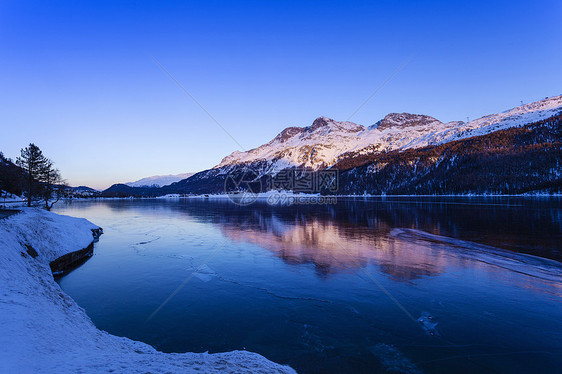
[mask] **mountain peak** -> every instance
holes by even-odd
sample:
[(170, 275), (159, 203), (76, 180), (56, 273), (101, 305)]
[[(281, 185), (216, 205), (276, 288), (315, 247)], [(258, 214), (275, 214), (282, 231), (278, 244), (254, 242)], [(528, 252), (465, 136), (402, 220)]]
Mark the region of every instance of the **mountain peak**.
[(296, 127), (292, 126), (294, 127), (288, 127), (286, 128), (273, 139), (272, 142), (278, 141), (278, 142), (282, 143), (286, 141), (297, 134), (302, 133), (303, 129), (302, 127)]
[(384, 119), (376, 123), (373, 127), (382, 130), (389, 128), (401, 128), (417, 126), (423, 126), (433, 124), (441, 124), (441, 122), (434, 118), (430, 116), (407, 113), (390, 113), (384, 117)]
[(354, 132), (358, 132), (366, 129), (362, 126), (348, 121), (340, 122), (324, 116), (320, 116), (314, 120), (311, 126), (305, 128), (305, 131), (311, 133), (316, 131), (319, 129), (328, 129), (328, 131), (337, 130), (335, 131)]
[(322, 116), (317, 118), (313, 121), (312, 125), (307, 127), (306, 130), (309, 132), (313, 132), (320, 128), (323, 128), (331, 126), (329, 125), (335, 122), (333, 119), (326, 117)]

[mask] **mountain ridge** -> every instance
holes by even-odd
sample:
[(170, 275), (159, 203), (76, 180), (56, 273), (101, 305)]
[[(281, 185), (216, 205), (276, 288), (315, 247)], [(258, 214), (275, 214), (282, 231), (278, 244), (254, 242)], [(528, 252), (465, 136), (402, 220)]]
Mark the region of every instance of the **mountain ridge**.
[(334, 165), (340, 156), (348, 152), (373, 153), (424, 147), (428, 145), (436, 145), (477, 135), (482, 135), (498, 130), (522, 125), (547, 118), (555, 114), (557, 110), (562, 110), (562, 94), (523, 105), (498, 113), (485, 116), (469, 122), (455, 121), (444, 123), (428, 115), (404, 113), (390, 113), (374, 125), (367, 127), (347, 121), (340, 122), (326, 117), (318, 117), (310, 126), (302, 127), (291, 126), (284, 129), (269, 142), (258, 147), (244, 152), (236, 151), (225, 157), (214, 169), (230, 165), (259, 161), (271, 161), (273, 172), (288, 167), (307, 167), (318, 169)]

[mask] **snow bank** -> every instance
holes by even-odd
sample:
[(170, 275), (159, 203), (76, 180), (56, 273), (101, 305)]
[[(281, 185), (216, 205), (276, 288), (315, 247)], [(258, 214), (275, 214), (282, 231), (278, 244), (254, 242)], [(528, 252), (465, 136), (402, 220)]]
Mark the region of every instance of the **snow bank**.
[[(159, 352), (147, 344), (111, 335), (96, 328), (83, 309), (64, 293), (53, 279), (49, 266), (49, 262), (67, 253), (87, 247), (93, 240), (91, 229), (98, 228), (87, 220), (64, 216), (32, 208), (24, 208), (21, 213), (0, 220), (0, 317), (2, 329), (0, 336), (0, 372), (16, 372), (20, 373), (37, 372), (79, 372), (83, 373), (112, 372), (142, 373), (151, 372), (203, 372), (207, 373), (232, 372), (293, 373), (291, 368), (274, 363), (255, 353), (240, 351), (219, 354), (173, 353), (168, 354)], [(35, 259), (31, 254), (35, 255), (29, 246), (37, 252)]]

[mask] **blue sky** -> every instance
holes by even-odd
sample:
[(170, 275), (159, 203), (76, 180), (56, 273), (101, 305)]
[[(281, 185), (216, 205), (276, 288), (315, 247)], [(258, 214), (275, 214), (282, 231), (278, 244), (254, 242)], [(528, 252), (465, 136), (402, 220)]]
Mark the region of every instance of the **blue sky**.
[(0, 151), (14, 158), (22, 147), (34, 141), (57, 165), (70, 184), (105, 188), (113, 183), (132, 181), (148, 175), (199, 171), (216, 165), (223, 157), (240, 147), (151, 60), (153, 55), (246, 150), (267, 142), (288, 125), (308, 125), (321, 114), (339, 120), (346, 120), (403, 62), (410, 60), (351, 120), (369, 126), (390, 112), (407, 112), (431, 115), (443, 121), (472, 119), (562, 92), (562, 1), (517, 2), (513, 1), (391, 1), (369, 2), (327, 1), (204, 1), (150, 2), (146, 1), (0, 1)]

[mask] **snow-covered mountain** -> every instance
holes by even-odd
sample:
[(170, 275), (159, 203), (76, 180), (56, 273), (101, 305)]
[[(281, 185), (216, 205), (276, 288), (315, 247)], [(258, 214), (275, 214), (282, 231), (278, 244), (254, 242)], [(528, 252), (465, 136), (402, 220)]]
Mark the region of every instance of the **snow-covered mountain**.
[(181, 173), (183, 174), (167, 175), (159, 175), (147, 177), (134, 182), (129, 182), (125, 184), (131, 187), (161, 187), (166, 186), (175, 182), (188, 178), (195, 173)]
[[(271, 178), (281, 170), (303, 167), (319, 170), (332, 167), (340, 171), (340, 186), (337, 193), (348, 194), (432, 194), (471, 193), (526, 193), (530, 191), (562, 192), (562, 183), (559, 159), (562, 151), (562, 95), (520, 106), (497, 114), (488, 115), (466, 123), (459, 121), (444, 123), (430, 116), (405, 113), (391, 113), (373, 125), (368, 127), (350, 122), (340, 122), (321, 116), (308, 127), (288, 127), (269, 142), (257, 148), (244, 152), (235, 152), (227, 156), (214, 168), (202, 171), (186, 179), (184, 175), (177, 177), (175, 182), (160, 188), (137, 188), (116, 184), (103, 192), (104, 196), (153, 196), (169, 194), (222, 194), (226, 191), (238, 191), (241, 186), (231, 186), (231, 181), (245, 180), (249, 176), (266, 190), (271, 187)], [(146, 185), (170, 183), (146, 178), (134, 184)]]
[(523, 125), (550, 117), (562, 110), (562, 96), (557, 96), (520, 106), (497, 114), (493, 114), (468, 122), (456, 121), (444, 123), (430, 116), (405, 113), (391, 113), (374, 125), (367, 127), (350, 122), (340, 122), (324, 117), (319, 117), (309, 127), (288, 127), (269, 142), (257, 148), (244, 152), (237, 151), (225, 157), (215, 168), (222, 169), (233, 165), (267, 161), (269, 165), (267, 172), (274, 173), (287, 167), (296, 166), (317, 169), (333, 166), (342, 155), (351, 153), (357, 155), (402, 150), (446, 143), (450, 141), (486, 134), (499, 130)]

